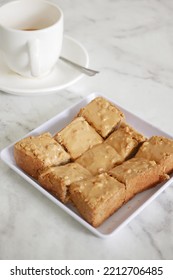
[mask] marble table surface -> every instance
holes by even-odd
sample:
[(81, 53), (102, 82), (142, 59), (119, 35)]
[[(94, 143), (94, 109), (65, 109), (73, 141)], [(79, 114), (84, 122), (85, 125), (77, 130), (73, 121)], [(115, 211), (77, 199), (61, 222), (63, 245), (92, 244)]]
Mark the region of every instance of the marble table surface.
[[(91, 67), (99, 70), (100, 74), (93, 77), (86, 76), (70, 87), (50, 95), (40, 96), (18, 96), (0, 92), (0, 149), (4, 148), (55, 115), (79, 101), (90, 93), (97, 91), (102, 93), (135, 114), (173, 136), (173, 0), (119, 0), (115, 1), (109, 0), (91, 0), (85, 1), (75, 0), (55, 1), (63, 9), (65, 22), (64, 32), (82, 43), (88, 51)], [(134, 219), (125, 227), (118, 232), (113, 237), (106, 239), (101, 239), (95, 236), (50, 201), (1, 161), (0, 162), (0, 259), (109, 259), (173, 259), (173, 186), (169, 187)]]

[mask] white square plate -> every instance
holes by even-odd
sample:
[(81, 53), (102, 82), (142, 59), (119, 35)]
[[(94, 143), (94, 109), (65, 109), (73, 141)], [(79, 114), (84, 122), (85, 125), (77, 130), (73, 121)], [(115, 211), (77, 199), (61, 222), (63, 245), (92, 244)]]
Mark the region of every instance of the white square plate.
[[(131, 200), (123, 206), (109, 218), (100, 226), (98, 228), (94, 228), (89, 224), (79, 215), (77, 211), (70, 203), (66, 205), (62, 204), (60, 201), (50, 194), (45, 190), (32, 178), (25, 173), (16, 165), (13, 154), (13, 149), (14, 143), (1, 151), (1, 157), (4, 162), (27, 181), (33, 185), (37, 189), (61, 208), (82, 224), (92, 232), (98, 236), (103, 238), (111, 236), (124, 226), (130, 221), (139, 213), (153, 200), (164, 190), (173, 182), (172, 174), (169, 180), (163, 183), (159, 184), (155, 187), (141, 193), (137, 195)], [(151, 137), (153, 135), (160, 135), (172, 138), (172, 136), (167, 134), (131, 113), (126, 110), (117, 104), (112, 100), (99, 93), (93, 93), (85, 98), (77, 104), (67, 109), (54, 117), (29, 133), (21, 138), (31, 135), (37, 135), (41, 133), (49, 131), (50, 133), (54, 134), (68, 124), (79, 111), (81, 107), (85, 106), (87, 104), (93, 99), (98, 96), (102, 96), (110, 101), (120, 108), (124, 113), (126, 117), (127, 122), (137, 130), (142, 133), (147, 137)]]

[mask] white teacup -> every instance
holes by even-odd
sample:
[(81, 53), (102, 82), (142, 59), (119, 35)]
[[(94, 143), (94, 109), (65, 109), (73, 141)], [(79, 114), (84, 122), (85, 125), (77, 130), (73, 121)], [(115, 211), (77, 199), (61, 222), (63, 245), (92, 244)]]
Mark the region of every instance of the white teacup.
[(63, 14), (60, 8), (53, 3), (43, 0), (20, 0), (16, 1), (10, 2), (0, 7), (0, 48), (5, 62), (11, 70), (25, 77), (41, 77), (47, 75), (55, 65), (60, 55), (63, 38)]

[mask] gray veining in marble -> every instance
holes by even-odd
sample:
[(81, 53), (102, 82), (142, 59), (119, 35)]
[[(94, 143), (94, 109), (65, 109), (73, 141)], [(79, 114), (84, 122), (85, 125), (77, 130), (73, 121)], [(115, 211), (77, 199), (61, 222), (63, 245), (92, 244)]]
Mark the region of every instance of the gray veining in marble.
[[(53, 0), (59, 4), (64, 12), (65, 22), (65, 34), (69, 35), (80, 41), (87, 49), (90, 59), (90, 67), (100, 70), (100, 74), (91, 78), (85, 77), (71, 87), (51, 95), (31, 97), (15, 96), (0, 92), (0, 149), (2, 149), (66, 108), (76, 103), (91, 92), (100, 91), (131, 111), (172, 135), (173, 135), (173, 39), (173, 0), (90, 0), (86, 1), (74, 0)], [(96, 237), (60, 209), (11, 170), (0, 160), (0, 259), (135, 259), (173, 259), (173, 185), (164, 192), (138, 216), (112, 238), (103, 240)]]

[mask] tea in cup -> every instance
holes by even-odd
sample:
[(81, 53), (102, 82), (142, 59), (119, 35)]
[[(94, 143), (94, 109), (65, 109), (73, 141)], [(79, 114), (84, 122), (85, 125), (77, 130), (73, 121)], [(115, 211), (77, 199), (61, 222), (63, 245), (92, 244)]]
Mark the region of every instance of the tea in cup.
[(48, 74), (53, 68), (55, 66), (60, 55), (63, 39), (63, 11), (55, 4), (45, 0), (19, 0), (17, 1), (9, 2), (0, 7), (0, 48), (4, 61), (9, 68), (16, 73), (20, 74), (22, 76), (30, 78), (35, 77), (42, 77)]

